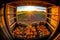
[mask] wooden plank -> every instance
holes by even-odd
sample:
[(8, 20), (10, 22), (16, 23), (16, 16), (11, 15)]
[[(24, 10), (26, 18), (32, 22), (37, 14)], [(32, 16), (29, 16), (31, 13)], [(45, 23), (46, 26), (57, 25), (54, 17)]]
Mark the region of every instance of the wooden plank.
[(14, 18), (9, 19), (9, 21), (15, 18), (17, 17), (12, 17)]
[(52, 25), (47, 22), (47, 24), (52, 28), (50, 29), (55, 30)]
[(9, 27), (11, 28), (17, 23), (15, 22)]
[(54, 40), (60, 40), (60, 33), (59, 33)]

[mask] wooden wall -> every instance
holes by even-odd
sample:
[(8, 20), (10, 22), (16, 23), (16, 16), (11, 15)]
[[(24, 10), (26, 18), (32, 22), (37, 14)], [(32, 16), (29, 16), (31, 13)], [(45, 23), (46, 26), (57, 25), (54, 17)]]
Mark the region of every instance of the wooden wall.
[(51, 25), (55, 26), (52, 28), (56, 29), (58, 26), (59, 19), (58, 16), (58, 7), (54, 6), (50, 7), (52, 8), (51, 11), (52, 12), (51, 15), (52, 13), (51, 19), (51, 23), (50, 21)]

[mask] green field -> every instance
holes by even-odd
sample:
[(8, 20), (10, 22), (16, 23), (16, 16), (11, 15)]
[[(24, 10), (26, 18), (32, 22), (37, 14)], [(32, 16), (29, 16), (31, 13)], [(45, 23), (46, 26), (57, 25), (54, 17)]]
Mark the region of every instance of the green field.
[(28, 14), (27, 11), (19, 11), (17, 12), (18, 16), (18, 21), (22, 22), (26, 22), (24, 21), (29, 22), (30, 20), (30, 23), (33, 19), (33, 23), (35, 21), (44, 21), (44, 20), (46, 17), (46, 12), (42, 11), (32, 11), (30, 16), (28, 15), (26, 14)]

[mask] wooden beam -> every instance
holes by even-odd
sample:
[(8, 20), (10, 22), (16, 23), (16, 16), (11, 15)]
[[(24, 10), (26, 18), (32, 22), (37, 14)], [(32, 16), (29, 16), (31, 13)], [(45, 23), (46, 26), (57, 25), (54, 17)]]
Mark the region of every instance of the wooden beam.
[(7, 4), (14, 5), (15, 4), (17, 6), (23, 6), (26, 5), (24, 6), (28, 5), (39, 6), (44, 6), (45, 7), (55, 5), (47, 2), (41, 1), (15, 1), (17, 2), (12, 2)]

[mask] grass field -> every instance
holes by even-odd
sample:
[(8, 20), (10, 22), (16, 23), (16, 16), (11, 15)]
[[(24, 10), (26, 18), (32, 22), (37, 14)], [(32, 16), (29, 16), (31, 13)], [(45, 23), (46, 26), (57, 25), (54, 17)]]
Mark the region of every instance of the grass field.
[(30, 23), (28, 24), (35, 22), (44, 21), (46, 17), (46, 13), (43, 11), (30, 11), (32, 12), (24, 11), (19, 11), (17, 12), (18, 16), (18, 22), (25, 23)]

